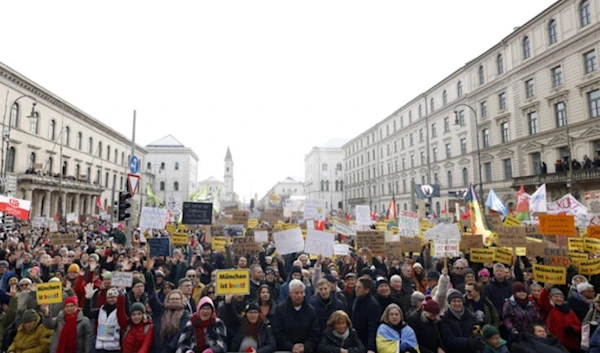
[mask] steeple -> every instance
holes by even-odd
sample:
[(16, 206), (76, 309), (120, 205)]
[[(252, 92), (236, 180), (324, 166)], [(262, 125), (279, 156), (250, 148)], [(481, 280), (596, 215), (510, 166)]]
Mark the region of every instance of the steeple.
[(231, 201), (233, 199), (234, 185), (233, 169), (234, 165), (229, 147), (228, 146), (224, 162), (224, 179), (226, 199), (227, 201)]
[(227, 147), (227, 153), (226, 151), (225, 161), (231, 161), (232, 159), (232, 157), (229, 147)]

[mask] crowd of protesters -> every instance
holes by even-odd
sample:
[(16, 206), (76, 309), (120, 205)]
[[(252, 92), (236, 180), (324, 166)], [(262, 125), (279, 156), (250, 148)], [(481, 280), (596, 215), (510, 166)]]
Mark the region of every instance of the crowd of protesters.
[[(597, 276), (578, 276), (575, 266), (568, 269), (568, 287), (534, 282), (531, 266), (542, 258), (514, 257), (510, 266), (499, 263), (479, 264), (470, 262), (468, 252), (453, 260), (431, 257), (428, 245), (418, 254), (406, 254), (405, 258), (375, 257), (369, 248), (352, 249), (350, 255), (332, 258), (314, 257), (302, 253), (279, 255), (273, 243), (264, 243), (256, 256), (234, 256), (228, 245), (224, 251), (213, 251), (202, 228), (191, 230), (189, 245), (173, 248), (169, 257), (151, 257), (139, 231), (134, 232), (130, 245), (122, 231), (100, 221), (91, 221), (87, 224), (64, 226), (60, 231), (78, 233), (77, 244), (53, 245), (46, 229), (33, 229), (26, 223), (19, 223), (15, 229), (0, 234), (0, 346), (2, 352), (30, 353), (191, 352), (214, 353), (234, 352), (265, 353), (280, 351), (299, 353), (405, 353), (519, 353), (600, 352), (600, 330), (596, 330), (600, 316), (600, 297), (595, 294), (600, 285)], [(216, 270), (233, 268), (250, 270), (249, 295), (217, 295)], [(46, 282), (61, 282), (63, 290), (63, 303), (37, 305), (36, 286)], [(132, 272), (131, 287), (112, 287), (112, 277), (116, 271)], [(166, 231), (155, 231), (145, 237), (167, 237)]]

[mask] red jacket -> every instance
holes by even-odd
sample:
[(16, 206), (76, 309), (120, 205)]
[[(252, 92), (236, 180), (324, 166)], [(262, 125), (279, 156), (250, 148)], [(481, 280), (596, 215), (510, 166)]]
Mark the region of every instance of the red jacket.
[(123, 353), (147, 353), (149, 352), (153, 342), (154, 332), (154, 326), (151, 319), (148, 316), (147, 319), (136, 325), (130, 323), (124, 332), (121, 348)]
[[(544, 287), (540, 295), (539, 301), (540, 309), (548, 309), (548, 314), (546, 320), (546, 326), (551, 333), (569, 350), (579, 350), (580, 346), (577, 339), (581, 336), (581, 325), (580, 321), (572, 309), (566, 314), (561, 311), (550, 304), (549, 299), (549, 293)], [(564, 329), (569, 326), (573, 327), (575, 333), (571, 334), (564, 333)]]

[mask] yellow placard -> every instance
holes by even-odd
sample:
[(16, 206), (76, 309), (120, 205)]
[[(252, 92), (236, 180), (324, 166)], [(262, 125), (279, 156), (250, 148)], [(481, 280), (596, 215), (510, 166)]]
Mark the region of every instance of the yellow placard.
[(176, 225), (168, 224), (167, 226), (166, 224), (165, 230), (170, 233), (172, 234), (173, 233), (177, 231), (177, 227)]
[(189, 237), (188, 233), (178, 232), (171, 234), (171, 240), (172, 244), (179, 245), (187, 245), (189, 241)]
[(533, 264), (533, 279), (538, 282), (549, 283), (557, 285), (562, 285), (566, 284), (566, 267), (554, 266), (549, 266), (537, 264)]
[(47, 304), (51, 304), (62, 303), (63, 298), (62, 297), (63, 295), (62, 282), (52, 282), (48, 283), (40, 283), (36, 285), (36, 299), (38, 305)]
[(568, 238), (568, 249), (571, 251), (584, 251), (584, 240), (583, 238), (575, 237), (572, 237)]
[(211, 238), (211, 247), (212, 251), (225, 251), (225, 246), (227, 242), (225, 237), (223, 236), (216, 236)]
[(578, 262), (578, 273), (585, 276), (592, 275), (600, 274), (600, 258), (595, 258), (597, 259), (587, 260), (582, 260)]
[(526, 256), (527, 254), (527, 248), (525, 247), (516, 247), (515, 250), (516, 255), (519, 256)]
[(398, 234), (398, 227), (396, 226), (392, 226), (391, 229), (392, 233), (394, 234)]
[(182, 231), (186, 231), (188, 230), (188, 226), (183, 224), (179, 224), (177, 227), (178, 229)]
[(248, 227), (252, 229), (254, 229), (257, 225), (258, 227), (258, 222), (259, 222), (257, 218), (252, 218), (248, 220)]
[(378, 222), (374, 225), (376, 226), (376, 230), (385, 231), (387, 230), (387, 223), (383, 222)]
[(497, 248), (495, 249), (494, 260), (495, 262), (499, 262), (507, 265), (511, 265), (512, 264), (512, 260), (513, 254), (512, 249), (506, 248)]
[(236, 269), (232, 270), (217, 270), (216, 275), (216, 295), (225, 295), (229, 294), (236, 295), (248, 295), (250, 292), (250, 285), (249, 283), (250, 279), (249, 270), (247, 269), (241, 270)]
[(571, 261), (573, 265), (578, 266), (581, 261), (585, 261), (589, 259), (589, 257), (587, 253), (583, 253), (571, 251), (568, 254), (569, 258)]
[(478, 263), (490, 263), (494, 262), (494, 259), (495, 253), (494, 249), (477, 248), (473, 248), (471, 249), (470, 250), (470, 258), (471, 262)]
[(575, 221), (574, 216), (570, 215), (554, 215), (542, 214), (539, 215), (540, 233), (544, 235), (555, 235), (571, 237), (573, 236), (577, 236), (578, 234), (575, 227)]
[(590, 238), (584, 238), (584, 249), (586, 252), (593, 253), (599, 253), (600, 251), (600, 239)]
[(521, 226), (522, 222), (514, 217), (510, 215), (506, 217), (506, 218), (504, 221), (504, 226), (509, 227), (516, 227)]
[(587, 237), (593, 238), (600, 239), (600, 226), (591, 226), (587, 227)]

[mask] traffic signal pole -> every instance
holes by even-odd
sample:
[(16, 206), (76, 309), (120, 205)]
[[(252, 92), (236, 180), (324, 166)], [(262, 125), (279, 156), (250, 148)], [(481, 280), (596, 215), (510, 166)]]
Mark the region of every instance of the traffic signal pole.
[[(126, 227), (127, 235), (126, 233), (127, 238), (126, 243), (126, 247), (130, 247), (131, 245), (132, 233), (132, 217), (129, 217), (126, 221)], [(135, 142), (136, 120), (136, 110), (134, 110), (133, 113), (133, 122), (132, 137), (131, 156), (135, 156)]]

